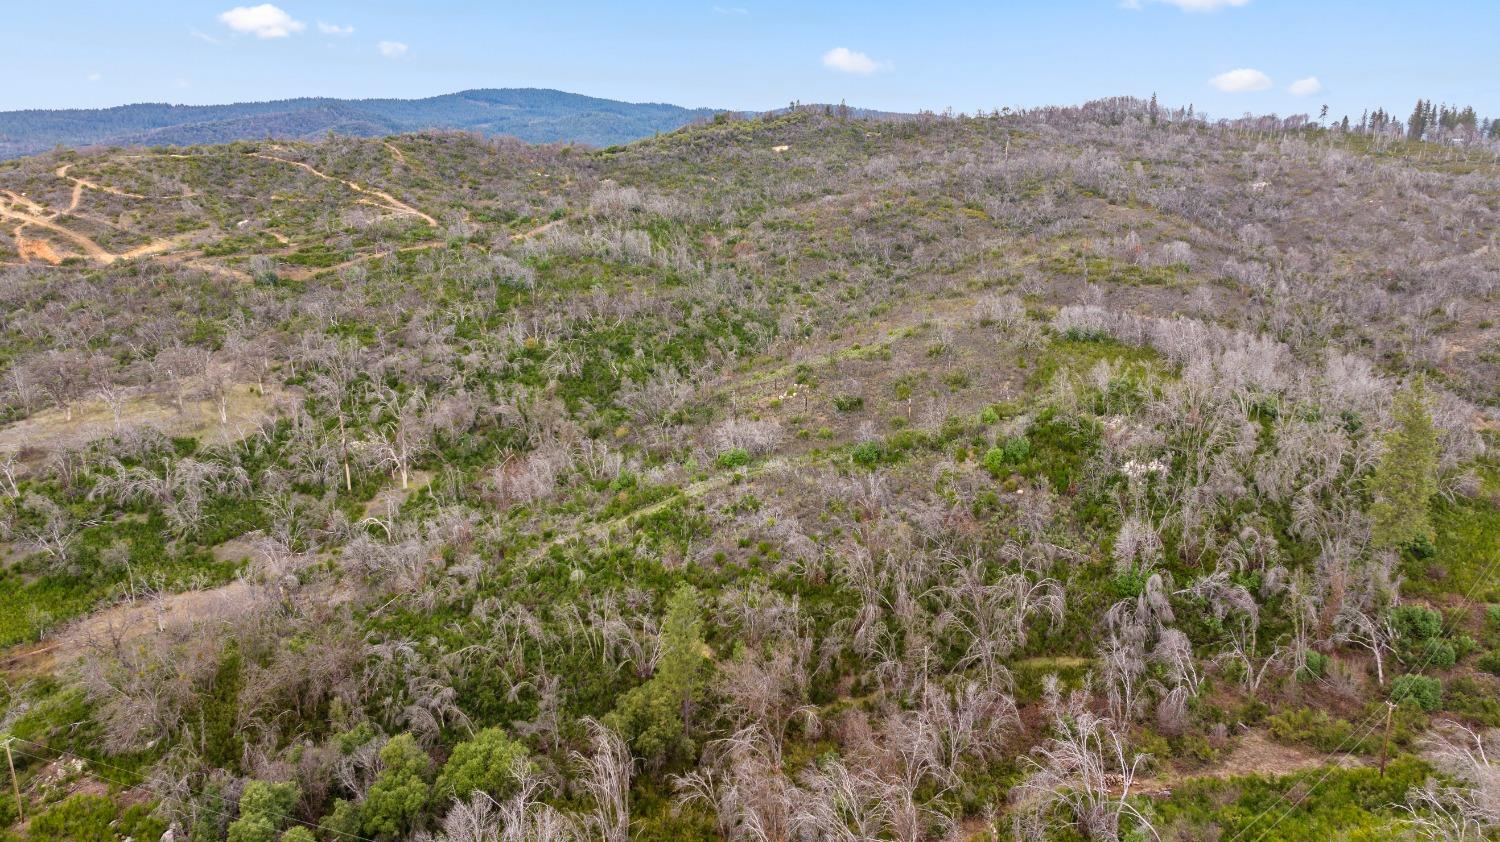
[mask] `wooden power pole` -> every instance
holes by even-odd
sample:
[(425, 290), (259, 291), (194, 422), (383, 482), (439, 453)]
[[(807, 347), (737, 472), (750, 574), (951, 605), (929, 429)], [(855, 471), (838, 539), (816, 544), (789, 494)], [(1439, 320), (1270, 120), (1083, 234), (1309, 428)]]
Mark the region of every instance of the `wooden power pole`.
[(1383, 778), (1386, 770), (1388, 751), (1388, 747), (1392, 724), (1392, 714), (1395, 708), (1393, 703), (1387, 702), (1387, 708), (1384, 729), (1379, 769), (1379, 777)]
[(17, 775), (15, 771), (11, 749), (11, 745), (13, 738), (7, 737), (5, 741), (5, 750), (18, 816), (21, 822), (25, 822), (24, 804), (23, 804), (19, 788)]

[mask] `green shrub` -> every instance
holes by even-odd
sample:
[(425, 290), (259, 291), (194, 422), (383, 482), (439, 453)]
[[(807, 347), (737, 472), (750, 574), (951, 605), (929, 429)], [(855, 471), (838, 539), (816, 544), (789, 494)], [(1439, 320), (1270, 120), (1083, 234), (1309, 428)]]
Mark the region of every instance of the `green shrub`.
[(853, 412), (862, 409), (864, 405), (864, 400), (862, 396), (854, 395), (842, 395), (834, 397), (833, 402), (836, 409), (841, 412)]
[(1500, 605), (1492, 605), (1486, 606), (1485, 613), (1483, 636), (1487, 644), (1492, 647), (1500, 647)]
[(1414, 561), (1429, 561), (1437, 555), (1437, 549), (1430, 536), (1423, 534), (1417, 536), (1404, 544), (1402, 548)]
[(239, 801), (239, 818), (229, 825), (227, 838), (229, 842), (274, 842), (300, 798), (300, 789), (295, 782), (273, 783), (252, 780), (246, 783)]
[(333, 808), (319, 823), (319, 828), (324, 838), (337, 839), (357, 838), (363, 834), (363, 822), (358, 805), (343, 799), (337, 799)]
[(1420, 668), (1448, 669), (1457, 662), (1459, 654), (1453, 643), (1443, 639), (1444, 620), (1439, 612), (1417, 605), (1408, 604), (1397, 607), (1391, 613), (1391, 621), (1398, 634), (1400, 659), (1405, 663), (1416, 665)]
[(1390, 699), (1394, 702), (1400, 703), (1409, 700), (1414, 702), (1425, 712), (1436, 711), (1442, 704), (1442, 684), (1438, 679), (1427, 676), (1409, 674), (1401, 676), (1394, 681), (1391, 688)]
[(1030, 440), (1024, 436), (1012, 436), (999, 445), (991, 448), (986, 452), (983, 458), (984, 467), (996, 478), (1009, 473), (1009, 467), (1021, 464), (1031, 455), (1032, 447)]
[(1472, 637), (1468, 635), (1461, 635), (1449, 640), (1454, 649), (1457, 660), (1462, 660), (1474, 652), (1480, 650), (1480, 644)]
[(1270, 716), (1267, 721), (1271, 736), (1281, 742), (1307, 744), (1324, 751), (1360, 751), (1363, 747), (1363, 742), (1351, 744), (1350, 738), (1354, 731), (1353, 725), (1344, 719), (1336, 718), (1321, 709), (1303, 707), (1283, 711)]
[(89, 794), (78, 794), (65, 799), (34, 818), (28, 827), (27, 842), (111, 842), (128, 837), (140, 839), (157, 839), (166, 829), (165, 823), (150, 815), (150, 808), (144, 805), (135, 805), (121, 810), (110, 798)]
[(726, 451), (720, 454), (716, 459), (716, 463), (719, 467), (730, 469), (742, 467), (748, 464), (751, 460), (751, 456), (745, 449), (736, 447)]
[(381, 836), (395, 836), (406, 832), (418, 816), (425, 810), (430, 798), (430, 786), (428, 782), (432, 760), (421, 749), (410, 734), (400, 734), (388, 741), (379, 754), (382, 770), (372, 786), (361, 809), (362, 825), (366, 834)]
[(1474, 665), (1479, 669), (1495, 675), (1500, 676), (1500, 650), (1491, 650), (1478, 657)]
[(1432, 639), (1425, 642), (1421, 649), (1421, 659), (1417, 662), (1426, 668), (1447, 669), (1455, 665), (1457, 661), (1457, 651), (1454, 645), (1448, 641), (1437, 639)]
[(525, 746), (509, 737), (502, 728), (492, 727), (480, 731), (470, 739), (457, 745), (438, 777), (435, 791), (441, 799), (455, 798), (466, 799), (476, 790), (484, 792), (497, 799), (505, 798), (512, 793), (518, 781), (517, 770), (523, 771), (528, 763), (528, 753)]
[(855, 465), (869, 469), (879, 466), (886, 459), (886, 450), (883, 444), (877, 441), (868, 441), (856, 445), (851, 452), (851, 458)]
[[(1419, 758), (1401, 757), (1392, 760), (1382, 777), (1380, 771), (1369, 767), (1317, 769), (1285, 776), (1263, 775), (1187, 780), (1174, 785), (1170, 796), (1152, 800), (1150, 808), (1161, 839), (1198, 840), (1253, 840), (1259, 834), (1267, 840), (1384, 840), (1393, 838), (1403, 813), (1399, 805), (1405, 802), (1407, 790), (1420, 785), (1432, 772)], [(1294, 794), (1316, 790), (1316, 797), (1302, 797)], [(1269, 828), (1268, 814), (1276, 823)]]
[(1445, 709), (1472, 719), (1488, 728), (1500, 727), (1500, 688), (1495, 680), (1482, 676), (1463, 675), (1453, 678), (1444, 689), (1443, 698)]
[(1399, 636), (1405, 641), (1418, 642), (1440, 637), (1443, 630), (1443, 621), (1440, 613), (1418, 605), (1407, 604), (1399, 606), (1391, 611), (1391, 619)]
[(1324, 675), (1330, 659), (1324, 654), (1317, 652), (1308, 652), (1306, 656), (1306, 662), (1303, 668), (1298, 671), (1297, 679), (1301, 681), (1309, 681), (1318, 679)]

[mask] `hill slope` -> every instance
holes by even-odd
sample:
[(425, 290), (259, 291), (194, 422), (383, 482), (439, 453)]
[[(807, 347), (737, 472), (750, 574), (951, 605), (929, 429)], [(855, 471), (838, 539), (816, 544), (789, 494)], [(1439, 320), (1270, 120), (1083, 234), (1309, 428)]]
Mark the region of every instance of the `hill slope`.
[(623, 143), (673, 129), (713, 115), (712, 109), (688, 109), (672, 105), (627, 103), (544, 89), (480, 89), (421, 99), (381, 99), (351, 100), (312, 98), (206, 106), (178, 106), (163, 104), (138, 104), (98, 110), (35, 110), (0, 112), (0, 159), (31, 154), (58, 146), (117, 145), (185, 145), (265, 138), (312, 139), (332, 131), (357, 136), (376, 136), (433, 129), (464, 130), (515, 137), (532, 143), (573, 142), (601, 146)]
[(581, 150), (436, 132), (141, 150), (63, 151), (0, 163), (0, 734), (11, 735), (27, 826), (0, 782), (0, 842), (64, 839), (177, 839), (946, 840), (1393, 839), (1434, 806), (1409, 794), (1433, 774), (1475, 799), (1496, 773), (1422, 739), (1500, 723), (1500, 464), (1494, 453), (1500, 390), (1500, 170), (1493, 151), (1321, 130), (1278, 121), (1211, 125), (1126, 100), (1016, 115), (857, 120), (811, 111), (700, 124), (613, 149)]

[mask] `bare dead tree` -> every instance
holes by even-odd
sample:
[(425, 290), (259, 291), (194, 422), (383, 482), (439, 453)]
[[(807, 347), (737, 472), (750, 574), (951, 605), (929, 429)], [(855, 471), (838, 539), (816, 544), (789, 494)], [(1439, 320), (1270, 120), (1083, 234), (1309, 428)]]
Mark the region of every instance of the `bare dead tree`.
[(592, 752), (589, 756), (575, 751), (573, 759), (582, 776), (582, 784), (593, 803), (593, 811), (586, 819), (587, 824), (603, 842), (628, 842), (630, 822), (629, 792), (633, 769), (633, 760), (623, 738), (599, 722), (588, 718), (584, 723), (589, 730)]
[(964, 560), (952, 555), (947, 560), (950, 583), (938, 587), (935, 592), (941, 597), (943, 610), (936, 623), (939, 632), (951, 629), (967, 642), (967, 651), (959, 663), (960, 668), (979, 666), (988, 684), (1003, 684), (1009, 680), (1003, 659), (1027, 643), (1030, 623), (1035, 615), (1049, 616), (1054, 631), (1064, 616), (1065, 600), (1062, 584), (1048, 577), (1034, 582), (1023, 573), (1002, 574), (993, 584), (988, 582), (988, 562), (977, 553)]
[(1091, 840), (1120, 840), (1122, 818), (1129, 817), (1138, 828), (1159, 839), (1150, 821), (1128, 802), (1137, 772), (1147, 755), (1128, 753), (1123, 734), (1109, 721), (1084, 710), (1067, 716), (1054, 710), (1052, 735), (1023, 760), (1030, 771), (1010, 796), (1019, 813), (1013, 829), (1018, 840), (1032, 838), (1030, 829), (1057, 821)]
[(1436, 842), (1477, 842), (1491, 837), (1496, 828), (1500, 828), (1500, 767), (1493, 759), (1500, 751), (1500, 731), (1477, 732), (1456, 722), (1439, 722), (1424, 740), (1423, 753), (1436, 768), (1450, 777), (1455, 783), (1448, 784), (1431, 779), (1409, 791), (1405, 808), (1409, 814), (1407, 823), (1417, 836)]
[(1382, 610), (1362, 608), (1351, 602), (1347, 602), (1334, 620), (1333, 642), (1357, 646), (1370, 652), (1376, 669), (1377, 683), (1384, 686), (1384, 658), (1387, 653), (1394, 651), (1398, 633)]

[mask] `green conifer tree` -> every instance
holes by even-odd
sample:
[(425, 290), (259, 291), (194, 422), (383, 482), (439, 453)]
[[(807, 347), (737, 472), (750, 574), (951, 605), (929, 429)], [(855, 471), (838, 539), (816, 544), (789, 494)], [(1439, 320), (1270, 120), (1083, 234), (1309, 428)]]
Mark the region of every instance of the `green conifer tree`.
[(661, 654), (656, 671), (651, 679), (623, 696), (616, 708), (606, 719), (606, 724), (621, 733), (641, 755), (658, 761), (670, 755), (685, 756), (692, 754), (691, 717), (693, 705), (705, 689), (709, 664), (708, 651), (703, 636), (699, 593), (692, 586), (684, 584), (675, 590), (669, 600), (660, 635)]
[(1378, 547), (1399, 546), (1432, 534), (1427, 511), (1437, 488), (1438, 441), (1436, 429), (1431, 418), (1424, 383), (1419, 379), (1397, 394), (1394, 409), (1394, 427), (1385, 437), (1382, 457), (1370, 481), (1373, 503), (1371, 509), (1373, 542)]

